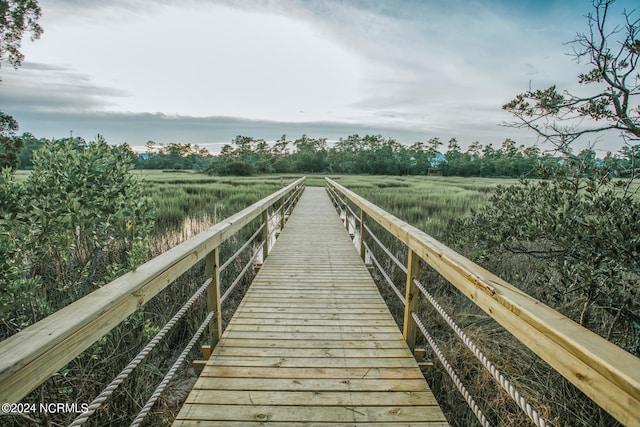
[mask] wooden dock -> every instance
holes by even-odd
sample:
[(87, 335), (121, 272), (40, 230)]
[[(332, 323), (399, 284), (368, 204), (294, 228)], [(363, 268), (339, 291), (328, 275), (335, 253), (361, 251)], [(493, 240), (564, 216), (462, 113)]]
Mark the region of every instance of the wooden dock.
[(277, 426), (444, 426), (448, 425), (402, 335), (339, 219), (324, 188), (307, 188), (300, 202), (222, 336), (175, 421), (174, 426), (241, 426), (254, 425)]

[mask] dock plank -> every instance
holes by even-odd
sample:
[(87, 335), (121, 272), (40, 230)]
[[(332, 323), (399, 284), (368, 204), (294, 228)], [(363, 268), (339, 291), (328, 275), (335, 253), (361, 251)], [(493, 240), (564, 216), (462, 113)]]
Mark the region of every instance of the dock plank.
[(448, 426), (447, 422), (403, 338), (401, 333), (340, 221), (323, 188), (308, 188), (246, 294), (177, 417), (173, 426), (215, 425), (220, 426), (260, 425), (277, 426)]

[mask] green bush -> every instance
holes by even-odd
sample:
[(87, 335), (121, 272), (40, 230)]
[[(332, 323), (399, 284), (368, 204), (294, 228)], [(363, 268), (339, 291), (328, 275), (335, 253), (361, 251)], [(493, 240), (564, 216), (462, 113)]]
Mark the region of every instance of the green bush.
[(218, 171), (219, 175), (226, 176), (249, 176), (253, 174), (254, 170), (251, 164), (245, 162), (239, 161), (233, 161), (226, 164)]
[(151, 226), (150, 206), (137, 179), (131, 173), (131, 158), (125, 146), (111, 147), (99, 136), (97, 141), (89, 143), (77, 140), (50, 141), (34, 154), (32, 172), (23, 183), (17, 183), (6, 170), (0, 178), (0, 238), (1, 294), (1, 317), (6, 320), (1, 336), (6, 337), (52, 312), (74, 301), (144, 260), (146, 237)]
[(487, 206), (467, 219), (454, 222), (451, 239), (473, 245), (468, 249), (483, 259), (485, 264), (500, 256), (500, 252), (528, 256), (535, 278), (527, 291), (597, 333), (635, 354), (640, 355), (640, 292), (638, 285), (640, 266), (640, 202), (625, 189), (630, 182), (611, 179), (608, 169), (588, 159), (574, 158), (552, 173), (552, 179), (535, 181), (523, 180), (513, 185), (499, 187)]

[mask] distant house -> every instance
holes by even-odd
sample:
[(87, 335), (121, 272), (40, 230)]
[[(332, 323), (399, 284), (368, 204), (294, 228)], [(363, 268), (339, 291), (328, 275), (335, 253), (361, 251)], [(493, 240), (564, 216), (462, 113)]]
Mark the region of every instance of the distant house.
[(448, 163), (448, 161), (446, 158), (446, 156), (439, 152), (436, 152), (434, 157), (431, 161), (431, 168), (438, 168), (441, 163)]

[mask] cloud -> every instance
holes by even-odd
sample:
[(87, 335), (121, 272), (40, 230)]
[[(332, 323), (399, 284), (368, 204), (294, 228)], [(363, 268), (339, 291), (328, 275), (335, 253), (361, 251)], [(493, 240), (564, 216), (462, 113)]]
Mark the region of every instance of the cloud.
[(78, 72), (71, 67), (60, 65), (25, 61), (21, 68), (17, 70), (3, 66), (3, 83), (0, 89), (2, 91), (3, 107), (7, 112), (20, 111), (33, 111), (48, 112), (99, 110), (110, 104), (110, 99), (127, 96), (126, 90), (101, 86), (92, 81), (91, 76)]
[(274, 140), (284, 133), (295, 135), (317, 132), (315, 136), (333, 138), (356, 133), (378, 133), (409, 143), (437, 136), (444, 140), (457, 136), (463, 146), (474, 140), (498, 144), (508, 136), (522, 143), (535, 143), (533, 134), (497, 126), (511, 118), (500, 107), (528, 87), (542, 88), (555, 83), (562, 88), (575, 88), (575, 77), (582, 69), (563, 54), (570, 48), (563, 44), (585, 25), (582, 15), (590, 10), (589, 2), (557, 1), (454, 0), (445, 2), (410, 0), (219, 0), (214, 2), (202, 0), (52, 0), (43, 6), (44, 37), (36, 43), (25, 43), (27, 61), (17, 73), (5, 66), (0, 69), (5, 81), (0, 88), (4, 110), (20, 119), (23, 129), (45, 136), (66, 136), (70, 130), (89, 138), (100, 132), (114, 142), (143, 143), (150, 139), (162, 142), (226, 143), (239, 133)]

